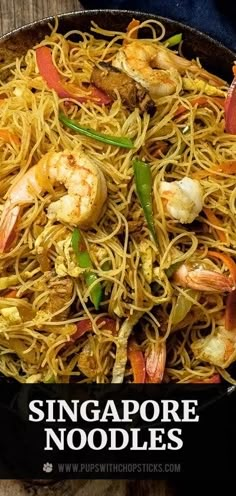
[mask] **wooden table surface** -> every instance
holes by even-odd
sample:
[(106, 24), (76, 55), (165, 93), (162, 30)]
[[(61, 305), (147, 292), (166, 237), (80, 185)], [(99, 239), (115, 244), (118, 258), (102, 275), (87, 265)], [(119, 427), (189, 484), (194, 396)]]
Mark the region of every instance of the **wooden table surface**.
[(15, 28), (50, 15), (55, 15), (60, 13), (73, 11), (82, 9), (82, 6), (79, 0), (0, 0), (0, 36), (10, 31)]

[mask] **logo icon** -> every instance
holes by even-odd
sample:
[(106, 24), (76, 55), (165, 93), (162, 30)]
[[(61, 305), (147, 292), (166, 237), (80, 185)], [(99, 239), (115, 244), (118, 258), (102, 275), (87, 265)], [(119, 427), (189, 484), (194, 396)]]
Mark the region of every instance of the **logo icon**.
[(51, 473), (53, 470), (53, 466), (52, 464), (47, 462), (48, 463), (44, 463), (43, 467), (43, 471), (47, 473)]

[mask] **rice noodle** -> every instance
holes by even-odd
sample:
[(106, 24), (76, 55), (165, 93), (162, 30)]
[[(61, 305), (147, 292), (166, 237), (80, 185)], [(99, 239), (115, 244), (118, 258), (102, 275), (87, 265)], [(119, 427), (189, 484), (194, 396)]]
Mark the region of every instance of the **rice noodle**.
[[(0, 129), (7, 129), (19, 138), (19, 143), (0, 140), (1, 179), (0, 184), (1, 209), (5, 201), (5, 195), (34, 164), (49, 151), (81, 150), (96, 164), (100, 166), (107, 182), (108, 200), (105, 212), (94, 229), (83, 234), (97, 275), (104, 289), (104, 297), (99, 313), (115, 320), (119, 329), (125, 319), (133, 315), (142, 315), (142, 319), (134, 331), (143, 352), (158, 339), (166, 341), (168, 354), (165, 375), (165, 381), (190, 382), (196, 378), (208, 379), (215, 372), (219, 372), (227, 381), (235, 383), (228, 372), (196, 359), (192, 354), (191, 343), (215, 329), (225, 307), (225, 295), (209, 293), (192, 300), (191, 314), (175, 327), (171, 321), (178, 295), (186, 292), (171, 283), (165, 272), (173, 263), (205, 259), (212, 270), (223, 271), (222, 262), (207, 258), (207, 248), (219, 249), (224, 253), (235, 256), (236, 236), (236, 199), (235, 178), (231, 175), (207, 176), (201, 180), (204, 191), (204, 201), (221, 219), (227, 242), (222, 245), (202, 213), (199, 218), (200, 229), (196, 233), (193, 226), (185, 226), (166, 216), (158, 191), (160, 180), (176, 181), (186, 176), (193, 177), (201, 171), (209, 171), (216, 165), (236, 157), (236, 138), (223, 133), (224, 119), (223, 110), (213, 102), (206, 107), (193, 108), (190, 102), (193, 97), (201, 96), (201, 91), (182, 91), (181, 77), (174, 95), (158, 98), (156, 114), (151, 119), (147, 114), (141, 115), (136, 108), (132, 113), (124, 107), (119, 96), (110, 107), (89, 103), (79, 104), (72, 100), (67, 109), (68, 116), (79, 121), (81, 125), (109, 135), (130, 137), (137, 147), (130, 151), (96, 142), (61, 126), (58, 116), (59, 110), (65, 103), (46, 87), (36, 65), (35, 51), (32, 47), (25, 56), (10, 65), (11, 76), (0, 88)], [(1, 277), (16, 275), (19, 281), (15, 286), (18, 295), (12, 300), (6, 299), (4, 291), (0, 291), (0, 307), (17, 306), (22, 322), (9, 324), (0, 315), (0, 372), (21, 382), (30, 382), (36, 376), (41, 381), (69, 382), (72, 378), (77, 381), (111, 382), (114, 364), (119, 368), (117, 357), (118, 335), (96, 325), (97, 315), (89, 299), (89, 290), (85, 285), (82, 272), (78, 277), (68, 276), (73, 282), (73, 292), (60, 309), (50, 313), (45, 309), (52, 293), (51, 283), (65, 279), (55, 273), (55, 265), (61, 255), (67, 268), (66, 254), (60, 255), (59, 244), (71, 236), (72, 227), (49, 221), (46, 214), (48, 204), (63, 194), (62, 186), (55, 186), (54, 190), (50, 189), (24, 210), (18, 227), (20, 235), (16, 243), (9, 252), (2, 254), (0, 259)], [(78, 86), (89, 81), (94, 64), (111, 61), (127, 33), (103, 30), (92, 22), (91, 33), (72, 31), (63, 36), (57, 32), (57, 26), (41, 44), (50, 46), (54, 63), (61, 75)], [(135, 191), (133, 175), (132, 160), (137, 153), (150, 164), (153, 178), (153, 204), (158, 247), (151, 241)], [(152, 252), (153, 274), (152, 284), (148, 284), (142, 269), (141, 241), (146, 240)], [(160, 22), (144, 21), (137, 31), (142, 37), (142, 28), (149, 29), (149, 43), (159, 43), (166, 31)], [(83, 374), (78, 365), (78, 357), (89, 343), (94, 370), (90, 375)], [(72, 338), (78, 321), (90, 318), (95, 332), (85, 334), (74, 342)], [(155, 159), (151, 149), (163, 141), (169, 143), (168, 153)], [(130, 364), (122, 362), (125, 380), (131, 380)], [(175, 119), (175, 112), (183, 104), (187, 111)], [(141, 228), (132, 231), (130, 222), (141, 222)], [(39, 253), (50, 268), (42, 271)], [(107, 271), (102, 268), (103, 260), (110, 262)], [(71, 35), (78, 36), (79, 42), (70, 41)], [(19, 341), (25, 349), (19, 354)], [(152, 289), (155, 282), (158, 287), (157, 293)], [(182, 132), (187, 124), (190, 133)], [(45, 182), (44, 170), (41, 179)], [(66, 318), (59, 318), (65, 312)]]

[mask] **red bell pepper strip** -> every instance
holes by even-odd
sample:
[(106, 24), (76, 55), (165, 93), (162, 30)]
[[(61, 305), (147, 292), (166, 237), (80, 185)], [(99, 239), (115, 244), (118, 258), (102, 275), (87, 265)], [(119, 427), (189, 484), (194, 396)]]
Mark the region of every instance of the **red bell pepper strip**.
[(50, 48), (42, 46), (36, 49), (36, 59), (38, 67), (40, 74), (47, 84), (48, 88), (55, 90), (60, 98), (71, 99), (76, 99), (80, 104), (88, 101), (92, 101), (100, 105), (106, 105), (112, 102), (110, 97), (102, 91), (95, 87), (91, 85), (88, 89), (88, 94), (82, 94), (80, 97), (78, 94), (80, 90), (78, 87), (78, 93), (76, 93), (75, 85), (71, 84), (71, 91), (70, 88), (70, 83), (63, 82), (60, 74), (56, 68), (53, 63), (52, 56)]
[[(202, 97), (197, 97), (190, 100), (189, 101), (192, 107), (197, 106), (208, 106), (210, 102), (214, 103), (218, 106), (223, 108), (224, 106), (224, 98), (220, 97), (200, 96)], [(188, 109), (184, 105), (180, 105), (175, 112), (174, 117), (178, 117), (184, 113), (188, 111)]]
[(221, 376), (217, 373), (212, 376), (213, 377), (202, 379), (199, 378), (199, 379), (192, 380), (189, 382), (198, 384), (207, 383), (213, 383), (211, 384), (221, 383)]
[(233, 331), (236, 330), (236, 290), (235, 290), (228, 294), (226, 303), (225, 318), (225, 329), (229, 331)]
[[(83, 319), (76, 324), (77, 330), (71, 335), (70, 340), (70, 341), (74, 342), (81, 338), (85, 333), (93, 331), (93, 327), (92, 322), (90, 319)], [(96, 325), (103, 324), (100, 329), (104, 330), (105, 329), (111, 331), (113, 335), (114, 334), (116, 333), (116, 322), (114, 319), (107, 317), (99, 317), (96, 322), (98, 324)]]
[(7, 298), (16, 298), (17, 292), (17, 290), (13, 289), (12, 289), (8, 291), (3, 295), (2, 296), (2, 297)]
[(225, 128), (226, 132), (232, 134), (236, 134), (236, 72), (235, 65), (233, 68), (234, 78), (228, 91), (227, 97), (225, 103)]
[(229, 255), (225, 253), (220, 253), (216, 251), (212, 250), (208, 250), (208, 256), (211, 257), (216, 258), (220, 260), (225, 264), (229, 271), (234, 285), (236, 284), (236, 264), (232, 257)]
[(140, 350), (137, 349), (137, 344), (136, 344), (134, 339), (133, 339), (129, 341), (128, 350), (128, 358), (130, 362), (133, 374), (133, 378), (134, 378), (133, 382), (136, 383), (145, 383), (146, 372), (145, 369), (145, 362), (143, 354)]

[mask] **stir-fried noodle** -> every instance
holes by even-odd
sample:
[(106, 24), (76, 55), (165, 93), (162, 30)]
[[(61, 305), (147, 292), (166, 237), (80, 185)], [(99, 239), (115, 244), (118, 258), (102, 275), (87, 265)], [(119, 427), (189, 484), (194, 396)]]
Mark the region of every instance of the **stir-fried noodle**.
[[(90, 33), (75, 31), (62, 35), (55, 28), (48, 37), (9, 67), (10, 75), (0, 88), (1, 223), (0, 228), (0, 372), (21, 382), (99, 382), (184, 382), (219, 381), (221, 376), (234, 384), (228, 368), (236, 359), (236, 336), (233, 323), (236, 231), (236, 136), (225, 132), (224, 104), (229, 85), (202, 70), (198, 61), (179, 68), (177, 59), (154, 61), (154, 53), (164, 49), (165, 27), (157, 21), (146, 21), (125, 33), (105, 31), (93, 23)], [(83, 127), (116, 138), (129, 138), (127, 147), (112, 145), (77, 132), (62, 122), (61, 114)], [(125, 96), (109, 75), (111, 70), (117, 78), (124, 76)], [(149, 219), (144, 205), (150, 188)], [(150, 31), (150, 38), (142, 40), (143, 26)], [(99, 85), (104, 104), (93, 92)], [(73, 247), (72, 236), (77, 236), (78, 245)], [(43, 56), (51, 58), (51, 66), (44, 61)], [(155, 237), (150, 230), (151, 220), (154, 224)], [(173, 46), (171, 55), (177, 53), (178, 46)], [(129, 102), (128, 85), (130, 81), (131, 94)], [(53, 63), (55, 80), (50, 72)], [(65, 95), (59, 92), (64, 83)], [(157, 78), (156, 87), (151, 77)], [(66, 92), (75, 94), (70, 99)]]

